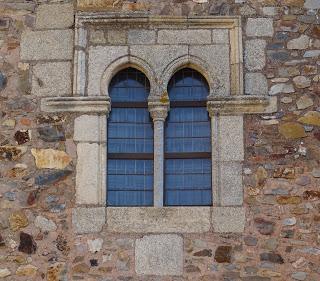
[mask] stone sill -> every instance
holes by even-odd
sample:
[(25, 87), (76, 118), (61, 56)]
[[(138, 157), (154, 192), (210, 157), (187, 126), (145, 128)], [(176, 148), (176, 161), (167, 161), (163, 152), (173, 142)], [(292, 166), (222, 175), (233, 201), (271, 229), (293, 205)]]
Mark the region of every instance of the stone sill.
[(244, 95), (239, 96), (218, 97), (209, 97), (207, 105), (208, 111), (212, 114), (218, 113), (222, 115), (252, 114), (267, 113), (272, 113), (277, 112), (277, 97)]
[(159, 208), (153, 207), (94, 207), (90, 208), (80, 207), (73, 210), (73, 223), (76, 233), (80, 234), (87, 233), (100, 232), (105, 226), (105, 230), (116, 233), (204, 233), (208, 232), (225, 233), (243, 233), (245, 225), (245, 209), (242, 207), (163, 207)]

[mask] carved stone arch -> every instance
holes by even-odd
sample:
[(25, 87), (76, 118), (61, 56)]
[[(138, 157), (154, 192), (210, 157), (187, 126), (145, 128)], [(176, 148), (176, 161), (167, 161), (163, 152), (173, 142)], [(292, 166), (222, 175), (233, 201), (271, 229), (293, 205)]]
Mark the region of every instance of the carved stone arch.
[(170, 63), (165, 69), (162, 74), (161, 79), (161, 87), (163, 92), (167, 92), (167, 87), (171, 78), (176, 72), (184, 68), (191, 68), (199, 72), (206, 80), (209, 86), (209, 96), (213, 95), (214, 90), (219, 84), (218, 79), (211, 74), (209, 69), (210, 69), (209, 65), (204, 61), (198, 57), (189, 55), (184, 56), (180, 57)]
[(118, 72), (126, 68), (131, 67), (135, 68), (143, 73), (148, 78), (150, 85), (150, 91), (149, 96), (153, 96), (156, 91), (157, 87), (156, 81), (153, 69), (149, 65), (147, 62), (142, 59), (135, 56), (126, 55), (126, 56), (121, 57), (109, 64), (106, 68), (102, 76), (100, 84), (100, 95), (106, 96), (110, 98), (108, 91), (108, 87), (111, 80)]

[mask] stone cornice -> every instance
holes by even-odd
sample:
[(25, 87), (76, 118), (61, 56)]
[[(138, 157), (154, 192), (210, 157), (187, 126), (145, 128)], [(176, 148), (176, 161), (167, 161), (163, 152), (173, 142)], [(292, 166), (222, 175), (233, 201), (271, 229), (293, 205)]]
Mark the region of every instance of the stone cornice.
[(110, 99), (105, 96), (88, 96), (84, 97), (78, 96), (76, 97), (53, 97), (43, 98), (41, 101), (41, 110), (45, 112), (89, 112), (102, 113), (109, 114), (111, 106)]
[(210, 97), (207, 103), (207, 107), (210, 115), (212, 116), (216, 114), (227, 115), (251, 114), (268, 113), (273, 113), (277, 111), (277, 97), (261, 96), (252, 96), (243, 95), (239, 96), (219, 97)]

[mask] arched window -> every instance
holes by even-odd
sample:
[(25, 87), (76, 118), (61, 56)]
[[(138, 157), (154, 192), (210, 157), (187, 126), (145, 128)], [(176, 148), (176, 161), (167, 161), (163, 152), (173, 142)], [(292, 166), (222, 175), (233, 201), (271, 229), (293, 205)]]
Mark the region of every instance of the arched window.
[(153, 206), (153, 133), (152, 122), (149, 114), (147, 100), (150, 90), (149, 81), (143, 73), (133, 68), (128, 68), (116, 74), (110, 83), (109, 88), (109, 93), (111, 100), (112, 109), (108, 121), (108, 152), (107, 175), (107, 205), (112, 206)]
[(212, 205), (211, 173), (211, 136), (210, 121), (206, 106), (206, 102), (209, 91), (207, 82), (201, 74), (189, 68), (184, 68), (174, 74), (169, 83), (168, 88), (170, 103), (170, 109), (165, 128), (165, 172), (164, 203), (168, 206), (180, 206), (191, 205), (195, 206)]

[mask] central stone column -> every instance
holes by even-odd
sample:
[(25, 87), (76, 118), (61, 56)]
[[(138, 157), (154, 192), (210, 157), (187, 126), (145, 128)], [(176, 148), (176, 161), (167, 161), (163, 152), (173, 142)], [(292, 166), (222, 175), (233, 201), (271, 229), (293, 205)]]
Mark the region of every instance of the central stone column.
[(154, 123), (154, 207), (162, 207), (163, 205), (164, 176), (164, 123), (166, 118), (168, 114), (169, 106), (168, 102), (162, 103), (164, 102), (149, 102), (148, 107), (149, 105), (149, 110)]

